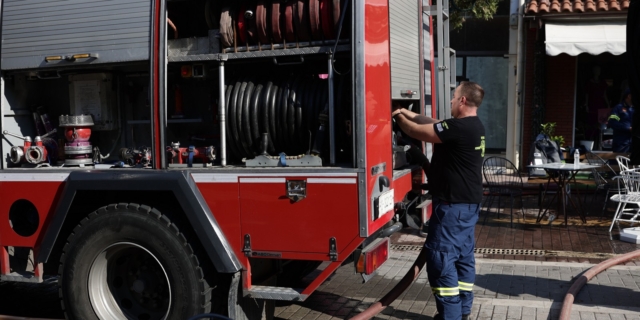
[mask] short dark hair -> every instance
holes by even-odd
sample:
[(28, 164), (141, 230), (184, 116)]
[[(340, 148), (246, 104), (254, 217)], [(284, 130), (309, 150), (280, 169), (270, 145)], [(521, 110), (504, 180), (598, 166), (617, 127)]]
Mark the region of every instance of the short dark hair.
[(484, 91), (482, 87), (475, 82), (467, 81), (462, 81), (459, 86), (460, 88), (460, 95), (466, 97), (469, 102), (474, 106), (479, 107), (483, 100), (484, 95)]
[(621, 102), (625, 102), (626, 98), (631, 94), (631, 92), (629, 88), (626, 88), (623, 93), (621, 98)]

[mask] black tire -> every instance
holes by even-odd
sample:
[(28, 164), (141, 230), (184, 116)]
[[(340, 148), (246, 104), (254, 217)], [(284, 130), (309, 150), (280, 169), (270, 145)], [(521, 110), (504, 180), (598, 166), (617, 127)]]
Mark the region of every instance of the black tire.
[(164, 215), (152, 208), (135, 204), (112, 204), (91, 213), (76, 226), (64, 247), (59, 270), (60, 296), (67, 319), (186, 319), (192, 316), (210, 311), (211, 290), (196, 255), (184, 234)]

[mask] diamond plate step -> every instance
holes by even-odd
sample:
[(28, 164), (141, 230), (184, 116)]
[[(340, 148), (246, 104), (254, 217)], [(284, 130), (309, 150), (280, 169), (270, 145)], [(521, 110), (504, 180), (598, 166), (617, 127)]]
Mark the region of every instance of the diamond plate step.
[(293, 288), (285, 287), (261, 286), (252, 286), (251, 289), (244, 291), (245, 296), (252, 298), (267, 299), (271, 300), (294, 301), (304, 301), (307, 297), (307, 295), (302, 295), (301, 292)]
[(31, 272), (24, 272), (20, 273), (16, 272), (12, 272), (12, 273), (4, 275), (0, 275), (0, 281), (15, 282), (41, 283), (42, 279), (37, 277)]

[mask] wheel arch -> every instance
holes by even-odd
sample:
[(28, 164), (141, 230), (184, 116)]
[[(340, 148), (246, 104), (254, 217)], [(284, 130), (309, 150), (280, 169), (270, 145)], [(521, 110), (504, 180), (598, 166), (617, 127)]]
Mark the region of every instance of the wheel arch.
[(140, 171), (97, 172), (93, 171), (73, 172), (69, 175), (54, 212), (37, 247), (37, 261), (49, 263), (50, 258), (59, 259), (51, 254), (64, 246), (68, 234), (89, 213), (103, 206), (113, 203), (131, 202), (155, 207), (164, 214), (168, 214), (173, 221), (180, 222), (180, 228), (189, 227), (218, 273), (235, 273), (243, 268), (193, 180), (189, 178), (189, 172), (138, 170)]

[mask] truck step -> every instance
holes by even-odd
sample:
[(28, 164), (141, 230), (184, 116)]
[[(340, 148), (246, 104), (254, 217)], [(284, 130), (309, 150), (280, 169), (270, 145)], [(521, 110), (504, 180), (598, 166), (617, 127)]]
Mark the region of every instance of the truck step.
[(244, 290), (245, 296), (252, 298), (263, 299), (275, 300), (290, 301), (303, 301), (306, 299), (306, 295), (301, 294), (302, 290), (286, 287), (260, 286), (252, 286), (250, 290)]
[(16, 272), (12, 272), (12, 273), (4, 275), (0, 275), (0, 281), (15, 282), (16, 282), (38, 283), (42, 282), (42, 278), (37, 277), (33, 272), (22, 272), (20, 273)]

